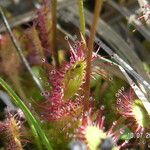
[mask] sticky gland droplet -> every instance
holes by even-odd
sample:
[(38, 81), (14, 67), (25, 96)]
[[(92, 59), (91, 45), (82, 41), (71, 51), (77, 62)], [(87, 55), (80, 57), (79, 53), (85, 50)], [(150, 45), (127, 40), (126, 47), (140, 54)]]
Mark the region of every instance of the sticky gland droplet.
[(45, 60), (47, 59), (43, 58), (41, 59), (43, 63), (47, 61)]
[(57, 72), (55, 70), (51, 70), (50, 73), (52, 75), (53, 75)]
[(122, 101), (121, 100), (119, 97), (117, 100), (117, 104), (118, 104)]
[(68, 36), (65, 36), (65, 40), (68, 40)]
[(109, 81), (112, 81), (114, 79), (111, 77), (109, 77)]
[(105, 106), (103, 104), (100, 109), (103, 110), (105, 109)]
[(122, 85), (121, 90), (124, 91), (124, 86), (123, 87)]
[(118, 97), (119, 97), (119, 93), (116, 93), (115, 96)]
[(47, 83), (46, 81), (45, 86), (49, 86), (50, 85), (48, 81)]
[(77, 44), (74, 44), (73, 47), (75, 50), (77, 48)]
[(41, 96), (43, 96), (47, 97), (51, 94), (47, 91), (45, 91), (41, 93)]

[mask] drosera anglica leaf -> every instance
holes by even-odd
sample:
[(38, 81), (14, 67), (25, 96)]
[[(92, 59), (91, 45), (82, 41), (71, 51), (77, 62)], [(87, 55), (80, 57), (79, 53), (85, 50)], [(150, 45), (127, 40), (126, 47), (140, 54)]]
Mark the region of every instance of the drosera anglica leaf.
[(3, 140), (5, 149), (10, 150), (10, 149), (13, 150), (23, 150), (23, 143), (20, 141), (23, 141), (22, 126), (23, 125), (21, 121), (21, 119), (19, 119), (18, 113), (14, 114), (7, 110), (8, 111), (6, 115), (6, 119), (4, 121), (0, 121), (0, 134), (4, 136), (4, 142)]
[[(79, 41), (76, 40), (76, 42), (74, 46), (71, 45), (66, 35), (65, 39), (68, 43), (70, 50), (70, 58), (69, 62), (67, 62), (61, 65), (61, 68), (55, 68), (54, 66), (43, 63), (47, 66), (49, 74), (49, 79), (51, 86), (52, 84), (52, 89), (50, 92), (50, 97), (45, 101), (43, 105), (40, 105), (41, 111), (44, 120), (45, 119), (51, 121), (57, 121), (66, 117), (73, 115), (75, 118), (78, 110), (78, 112), (82, 112), (83, 108), (83, 84), (85, 83), (86, 65), (87, 67), (86, 60), (86, 56), (87, 58), (86, 51), (86, 42), (83, 36), (81, 34), (81, 40)], [(91, 61), (96, 58), (94, 53), (92, 56), (92, 60)], [(98, 48), (97, 52), (100, 49)]]
[(85, 68), (86, 64), (84, 60), (83, 61), (79, 61), (74, 64), (70, 69), (66, 71), (66, 73), (64, 77), (64, 95), (63, 99), (66, 100), (73, 96), (78, 91), (84, 80), (85, 74)]
[(131, 88), (130, 92), (126, 93), (118, 93), (117, 107), (120, 114), (124, 116), (126, 118), (128, 118), (128, 121), (129, 119), (132, 126), (132, 131), (133, 129), (135, 133), (142, 133), (142, 135), (145, 131), (145, 130), (149, 128), (150, 124), (149, 119), (150, 119), (148, 113), (145, 108), (141, 100), (140, 99), (136, 99), (135, 95), (132, 89)]
[(41, 41), (42, 47), (44, 48), (44, 52), (45, 56), (49, 54), (51, 54), (51, 49), (50, 51), (51, 45), (51, 40), (52, 38), (50, 33), (51, 33), (52, 24), (51, 19), (52, 19), (51, 16), (52, 18), (50, 11), (50, 1), (46, 1), (48, 0), (44, 1), (44, 5), (37, 10), (37, 18), (36, 20), (38, 24), (37, 23), (37, 28), (39, 33), (39, 37)]
[(54, 120), (65, 119), (64, 116), (73, 115), (71, 114), (76, 114), (75, 112), (80, 109), (82, 109), (83, 105), (82, 103), (83, 97), (84, 96), (80, 95), (82, 90), (82, 86), (84, 82), (85, 78), (85, 73), (86, 63), (85, 59), (84, 46), (85, 42), (84, 40), (80, 41), (77, 42), (75, 47), (72, 47), (70, 43), (66, 37), (66, 39), (68, 42), (70, 49), (70, 61), (64, 64), (60, 69), (56, 69), (54, 66), (50, 66), (49, 69), (50, 80), (50, 84), (52, 84), (52, 89), (50, 93), (50, 96), (46, 102), (46, 105), (42, 106), (44, 108), (41, 115), (45, 116), (46, 120)]
[[(113, 122), (112, 126), (107, 130), (105, 132), (105, 127), (104, 123), (105, 117), (103, 114), (104, 108), (104, 106), (101, 106), (100, 111), (99, 109), (98, 113), (93, 111), (92, 108), (93, 110), (92, 106), (82, 117), (81, 122), (81, 126), (77, 129), (76, 138), (80, 140), (84, 143), (86, 144), (88, 150), (93, 150), (102, 149), (102, 148), (104, 145), (104, 141), (109, 139), (111, 141), (112, 145), (111, 144), (112, 149), (116, 149), (117, 150), (124, 146), (126, 143), (127, 142), (123, 142), (122, 144), (117, 145), (117, 143), (121, 135), (124, 131), (124, 127), (119, 129), (118, 131), (115, 131), (116, 126), (119, 124), (119, 120), (117, 123), (117, 121)], [(92, 119), (95, 118), (96, 117), (96, 119)], [(95, 117), (94, 116), (95, 114)]]
[[(58, 101), (66, 101), (70, 99), (77, 94), (81, 87), (84, 82), (85, 76), (85, 67), (86, 69), (85, 55), (82, 48), (82, 42), (78, 42), (76, 48), (73, 49), (69, 42), (71, 57), (70, 55), (70, 61), (62, 66), (59, 70), (53, 67), (51, 69), (49, 72), (50, 72), (50, 82), (52, 83), (53, 87), (52, 92), (51, 90), (52, 95), (56, 95), (57, 95), (57, 99), (59, 97), (60, 100)], [(50, 99), (52, 102), (54, 97), (53, 96)]]
[[(40, 122), (35, 118), (31, 112), (26, 106), (23, 102), (16, 94), (7, 84), (0, 76), (0, 84), (8, 93), (12, 97), (14, 101), (21, 110), (23, 111), (30, 126), (34, 135), (37, 135), (38, 132), (38, 137), (34, 137), (36, 138), (40, 138), (38, 139), (41, 140), (42, 144), (45, 145), (46, 149), (48, 150), (52, 150), (52, 149), (51, 145), (46, 135), (41, 127)], [(35, 132), (36, 130), (36, 134)]]

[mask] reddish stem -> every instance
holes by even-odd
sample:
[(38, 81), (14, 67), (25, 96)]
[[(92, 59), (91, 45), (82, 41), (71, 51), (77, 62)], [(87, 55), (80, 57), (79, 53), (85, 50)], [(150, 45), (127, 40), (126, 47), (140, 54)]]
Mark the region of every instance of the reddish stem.
[(57, 67), (59, 66), (58, 55), (57, 48), (56, 50), (57, 38), (57, 0), (52, 0), (51, 3), (52, 17), (52, 48), (54, 60)]
[(88, 43), (87, 56), (86, 60), (87, 64), (86, 71), (86, 81), (84, 85), (84, 109), (87, 110), (88, 110), (89, 105), (90, 89), (90, 85), (91, 69), (91, 65), (92, 55), (94, 40), (95, 35), (98, 22), (99, 18), (99, 16), (102, 6), (103, 0), (96, 0), (95, 8), (94, 12), (94, 16), (92, 26), (91, 25), (90, 35)]

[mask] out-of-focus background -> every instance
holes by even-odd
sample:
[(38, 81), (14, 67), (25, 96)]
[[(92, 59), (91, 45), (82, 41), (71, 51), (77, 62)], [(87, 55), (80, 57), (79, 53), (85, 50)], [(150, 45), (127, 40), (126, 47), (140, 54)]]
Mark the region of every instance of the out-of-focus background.
[[(103, 34), (106, 34), (110, 36), (115, 32), (116, 35), (121, 37), (130, 47), (132, 49), (136, 51), (139, 56), (140, 54), (140, 58), (149, 63), (150, 63), (150, 59), (149, 59), (147, 54), (149, 54), (150, 46), (149, 48), (150, 32), (150, 18), (149, 20), (150, 13), (150, 9), (149, 0), (105, 0), (101, 16), (105, 24), (104, 25), (107, 31), (106, 33), (101, 33), (99, 34), (103, 39), (107, 41), (107, 40), (111, 40)], [(40, 2), (41, 4), (42, 0), (0, 0), (0, 5), (4, 8), (7, 13), (8, 18), (10, 18), (10, 24), (12, 27), (21, 24), (26, 23), (30, 21), (35, 17), (33, 12), (36, 8), (40, 7)], [(70, 27), (70, 24), (79, 24), (79, 19), (76, 23), (74, 18), (75, 18), (77, 11), (75, 11), (75, 6), (76, 0), (58, 0), (58, 20), (62, 25), (63, 23), (63, 28), (69, 28), (64, 25), (65, 24), (70, 23), (69, 25)], [(89, 27), (91, 21), (89, 16), (90, 16), (88, 12), (93, 12), (94, 6), (94, 0), (85, 0), (84, 3), (85, 8), (87, 11), (86, 13), (87, 27)], [(4, 31), (3, 23), (2, 23), (0, 18), (0, 31)], [(117, 41), (117, 37), (115, 35), (113, 39)], [(101, 25), (102, 27), (102, 31), (103, 29), (103, 25)], [(113, 47), (114, 44), (111, 43)], [(123, 46), (121, 43), (119, 44)]]

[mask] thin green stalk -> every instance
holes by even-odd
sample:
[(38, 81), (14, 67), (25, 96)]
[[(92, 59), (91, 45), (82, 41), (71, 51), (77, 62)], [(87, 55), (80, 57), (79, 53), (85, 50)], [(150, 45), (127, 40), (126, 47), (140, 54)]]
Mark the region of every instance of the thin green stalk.
[(86, 62), (87, 62), (86, 73), (86, 81), (84, 87), (85, 91), (84, 89), (85, 93), (84, 91), (84, 109), (87, 110), (89, 106), (90, 89), (90, 85), (91, 71), (91, 67), (92, 53), (93, 49), (94, 39), (96, 32), (98, 22), (99, 18), (99, 15), (102, 7), (103, 1), (104, 0), (96, 0), (95, 8), (94, 13), (94, 17), (90, 32), (90, 35), (88, 43), (87, 57)]
[(43, 150), (40, 139), (36, 130), (34, 126), (31, 126), (32, 132), (34, 135), (35, 140), (37, 145), (38, 150)]
[[(38, 137), (35, 139), (37, 140), (37, 138), (41, 138), (39, 139), (38, 140), (39, 142), (40, 140), (42, 144), (43, 143), (45, 146), (47, 150), (52, 150), (51, 144), (50, 144), (48, 139), (43, 130), (42, 129), (40, 124), (32, 114), (30, 111), (23, 102), (16, 94), (6, 82), (0, 77), (0, 84), (8, 93), (13, 99), (17, 106), (23, 111), (30, 126), (34, 135), (36, 135), (38, 132)], [(34, 131), (33, 129), (34, 127)], [(35, 132), (36, 130), (36, 134)]]
[(52, 18), (52, 47), (54, 60), (57, 67), (59, 66), (58, 55), (57, 48), (56, 50), (57, 38), (57, 0), (52, 0), (51, 3)]
[(83, 35), (84, 37), (85, 35), (85, 30), (86, 32), (85, 23), (84, 10), (83, 4), (83, 0), (78, 0), (79, 11), (80, 23), (80, 28), (81, 32)]

